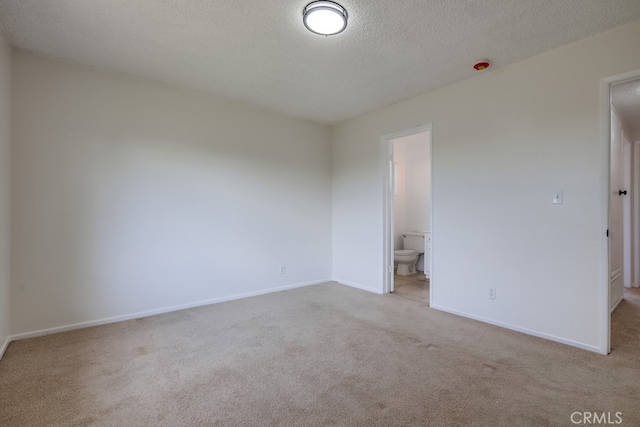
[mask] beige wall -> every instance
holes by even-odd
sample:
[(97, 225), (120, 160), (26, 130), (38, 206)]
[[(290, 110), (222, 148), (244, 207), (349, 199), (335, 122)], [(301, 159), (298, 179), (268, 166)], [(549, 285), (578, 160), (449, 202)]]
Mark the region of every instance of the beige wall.
[[(433, 235), (432, 306), (593, 350), (606, 348), (601, 332), (604, 322), (601, 297), (602, 254), (605, 236), (602, 213), (604, 148), (601, 135), (599, 85), (602, 78), (640, 68), (640, 23), (630, 24), (442, 89), (342, 123), (333, 130), (333, 276), (343, 282), (381, 292), (383, 276), (382, 170), (380, 136), (431, 123), (433, 127)], [(558, 189), (564, 190), (564, 205), (552, 205), (552, 193)], [(497, 299), (488, 299), (488, 288), (497, 288)]]
[[(12, 334), (26, 334), (47, 329), (89, 324), (282, 289), (331, 279), (331, 190), (330, 131), (328, 127), (259, 110), (180, 89), (14, 52), (13, 71), (13, 144)], [(280, 275), (279, 265), (286, 265), (286, 274)]]
[(9, 266), (10, 228), (10, 158), (11, 136), (10, 124), (11, 120), (11, 48), (0, 35), (0, 358), (2, 357), (10, 333), (9, 326), (10, 318), (9, 314), (10, 282)]

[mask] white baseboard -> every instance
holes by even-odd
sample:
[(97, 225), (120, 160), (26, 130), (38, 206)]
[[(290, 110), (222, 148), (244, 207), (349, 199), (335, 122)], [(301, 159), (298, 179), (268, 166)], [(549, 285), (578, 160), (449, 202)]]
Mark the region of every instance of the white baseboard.
[(0, 360), (2, 359), (8, 347), (8, 346), (12, 339), (10, 338), (12, 337), (7, 337), (5, 341), (0, 348)]
[(509, 324), (462, 312), (435, 305), (431, 305), (431, 308), (468, 318), (490, 324), (512, 330), (545, 339), (590, 351), (602, 354), (602, 350), (598, 347), (567, 339), (548, 334), (525, 328)]
[(362, 290), (378, 294), (383, 294), (382, 290), (369, 287), (353, 282), (352, 282), (338, 278), (335, 278), (332, 280), (341, 284)]
[(146, 317), (185, 309), (209, 305), (234, 300), (266, 294), (330, 282), (332, 279), (319, 280), (301, 283), (257, 291), (223, 297), (156, 309), (96, 320), (77, 323), (13, 335), (9, 337), (5, 346), (11, 341), (29, 338), (78, 329)]
[(623, 296), (622, 295), (619, 299), (611, 309), (610, 312), (610, 314), (613, 314), (614, 312), (618, 307), (622, 301), (623, 300)]

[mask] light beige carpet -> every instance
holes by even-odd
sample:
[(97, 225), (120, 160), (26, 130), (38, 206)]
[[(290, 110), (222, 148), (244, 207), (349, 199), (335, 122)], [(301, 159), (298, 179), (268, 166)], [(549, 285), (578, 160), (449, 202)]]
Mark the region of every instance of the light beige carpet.
[(31, 339), (12, 343), (0, 365), (0, 426), (298, 426), (337, 425), (352, 426), (570, 426), (573, 411), (622, 412), (623, 426), (640, 426), (640, 296), (631, 293), (614, 315), (613, 353), (607, 357), (429, 309), (424, 303), (391, 295), (381, 296), (330, 283), (119, 323)]

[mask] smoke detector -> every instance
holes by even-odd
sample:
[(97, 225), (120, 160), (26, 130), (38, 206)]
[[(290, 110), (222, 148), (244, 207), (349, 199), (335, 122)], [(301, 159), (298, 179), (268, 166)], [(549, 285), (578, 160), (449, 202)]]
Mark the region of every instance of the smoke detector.
[(474, 69), (478, 71), (482, 71), (490, 67), (490, 61), (487, 59), (480, 59), (473, 67)]

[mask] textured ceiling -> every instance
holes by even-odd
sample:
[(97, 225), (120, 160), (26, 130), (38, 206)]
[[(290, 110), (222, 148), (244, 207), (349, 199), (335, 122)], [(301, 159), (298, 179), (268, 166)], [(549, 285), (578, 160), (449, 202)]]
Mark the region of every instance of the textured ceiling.
[(344, 33), (327, 38), (310, 33), (302, 25), (301, 12), (308, 0), (0, 0), (0, 29), (13, 46), (42, 55), (194, 89), (281, 113), (331, 124), (365, 113), (473, 76), (472, 65), (477, 58), (490, 58), (496, 68), (640, 18), (640, 0), (341, 0), (349, 12), (350, 22)]
[(632, 141), (636, 141), (640, 140), (640, 78), (628, 81), (611, 85), (611, 100), (614, 105), (620, 114), (620, 118), (629, 132)]

